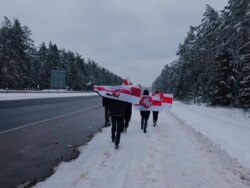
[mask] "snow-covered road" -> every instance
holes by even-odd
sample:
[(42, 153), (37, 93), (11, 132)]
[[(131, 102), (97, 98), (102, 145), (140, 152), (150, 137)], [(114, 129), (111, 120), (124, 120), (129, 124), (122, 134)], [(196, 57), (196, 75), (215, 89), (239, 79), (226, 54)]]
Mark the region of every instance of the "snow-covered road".
[[(229, 188), (233, 187), (242, 188), (250, 186), (250, 178), (249, 169), (242, 167), (238, 161), (229, 156), (227, 152), (222, 149), (208, 138), (192, 127), (187, 125), (186, 121), (176, 115), (178, 110), (173, 109), (173, 112), (160, 112), (158, 124), (155, 128), (152, 125), (152, 115), (151, 113), (148, 129), (148, 133), (144, 134), (140, 129), (140, 116), (138, 111), (133, 111), (132, 119), (127, 134), (122, 134), (121, 141), (119, 150), (115, 150), (110, 137), (110, 127), (103, 129), (103, 132), (97, 134), (89, 144), (80, 148), (81, 154), (78, 159), (68, 163), (63, 163), (57, 167), (55, 174), (53, 175), (44, 182), (39, 183), (34, 187), (39, 188), (122, 188), (184, 188), (194, 188), (199, 187), (206, 188)], [(181, 104), (175, 104), (182, 107)], [(199, 116), (198, 120), (202, 119)]]

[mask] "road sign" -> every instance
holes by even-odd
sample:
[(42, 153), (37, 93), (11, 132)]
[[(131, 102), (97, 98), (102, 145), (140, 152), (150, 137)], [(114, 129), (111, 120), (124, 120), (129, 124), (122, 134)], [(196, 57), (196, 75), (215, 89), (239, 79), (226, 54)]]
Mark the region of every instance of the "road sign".
[(65, 71), (57, 70), (51, 70), (51, 74), (50, 87), (52, 89), (65, 89)]

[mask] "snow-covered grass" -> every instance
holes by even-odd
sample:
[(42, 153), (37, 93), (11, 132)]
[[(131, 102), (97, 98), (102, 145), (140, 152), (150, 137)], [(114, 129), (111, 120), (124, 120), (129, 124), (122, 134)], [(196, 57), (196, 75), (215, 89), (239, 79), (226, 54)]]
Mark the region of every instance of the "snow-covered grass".
[[(104, 128), (102, 132), (97, 134), (87, 145), (80, 148), (81, 154), (77, 159), (67, 163), (63, 162), (56, 168), (56, 172), (48, 179), (35, 185), (36, 188), (112, 188), (174, 188), (194, 188), (198, 187), (207, 188), (227, 188), (234, 187), (241, 188), (250, 186), (249, 155), (250, 157), (250, 120), (247, 114), (243, 114), (240, 110), (232, 109), (234, 110), (219, 108), (209, 108), (202, 106), (187, 105), (177, 102), (175, 102), (171, 111), (165, 112), (160, 112), (157, 127), (152, 127), (152, 115), (151, 113), (148, 129), (148, 133), (144, 134), (140, 129), (140, 116), (138, 111), (133, 111), (131, 123), (126, 134), (122, 134), (119, 151), (114, 149), (114, 145), (111, 141), (110, 127)], [(238, 163), (235, 159), (239, 160), (243, 167)]]
[(186, 105), (179, 102), (174, 102), (172, 112), (181, 119), (185, 121), (185, 123), (191, 126), (195, 129), (200, 132), (207, 137), (221, 148), (225, 150), (234, 158), (238, 159), (242, 164), (250, 169), (250, 113), (247, 113), (239, 109), (222, 108), (220, 107), (217, 108), (201, 106), (191, 105)]

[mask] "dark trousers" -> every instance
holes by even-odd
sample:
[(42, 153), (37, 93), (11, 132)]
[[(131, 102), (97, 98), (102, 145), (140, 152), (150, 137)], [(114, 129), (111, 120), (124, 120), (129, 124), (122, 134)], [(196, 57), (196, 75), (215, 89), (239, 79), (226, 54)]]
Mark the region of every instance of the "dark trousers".
[(128, 128), (130, 119), (131, 119), (131, 112), (125, 112), (124, 115), (124, 127), (127, 128)]
[(109, 121), (110, 114), (109, 110), (107, 106), (104, 106), (105, 110), (105, 122), (106, 124), (110, 122)]
[(153, 111), (153, 121), (156, 122), (157, 122), (158, 118), (159, 111)]
[(114, 140), (116, 145), (118, 145), (120, 142), (120, 137), (123, 126), (123, 116), (111, 116), (112, 124), (111, 132), (111, 136), (112, 140)]
[(150, 111), (140, 111), (141, 117), (141, 130), (142, 128), (145, 132), (146, 131), (147, 125), (148, 120), (150, 115)]

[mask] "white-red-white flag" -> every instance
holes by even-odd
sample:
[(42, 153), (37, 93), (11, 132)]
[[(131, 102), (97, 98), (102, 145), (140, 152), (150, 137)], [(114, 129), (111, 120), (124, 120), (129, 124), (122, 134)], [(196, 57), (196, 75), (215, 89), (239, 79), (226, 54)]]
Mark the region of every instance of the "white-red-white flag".
[(127, 102), (134, 104), (139, 103), (139, 102), (141, 95), (141, 89), (138, 87), (130, 85), (122, 85), (120, 86), (94, 86), (94, 91), (95, 91), (100, 95), (103, 97), (111, 98), (112, 99), (119, 100)]
[(150, 107), (149, 105), (146, 109), (145, 106), (144, 107), (143, 103), (145, 96), (142, 96), (139, 102), (140, 103), (135, 104), (134, 107), (136, 110), (147, 111), (163, 111), (171, 108), (173, 99), (173, 95), (171, 94), (155, 93), (150, 96), (146, 96), (151, 98), (147, 100), (150, 101)]
[(173, 99), (173, 94), (164, 94), (163, 101), (162, 102), (162, 106), (163, 110), (166, 110), (171, 108), (172, 107)]
[(152, 97), (148, 95), (145, 95), (141, 96), (139, 103), (135, 104), (134, 103), (134, 107), (136, 110), (145, 111), (151, 111), (152, 105)]

